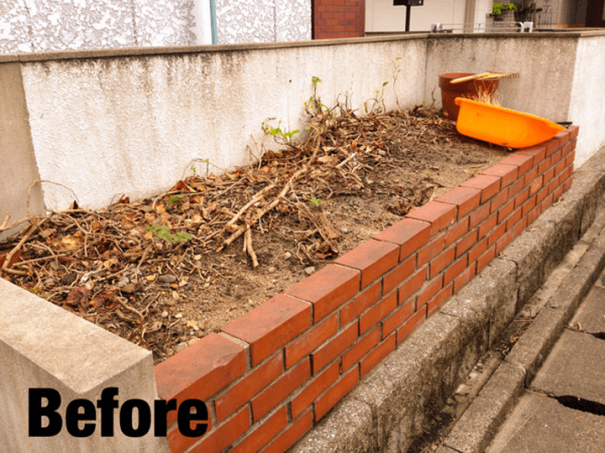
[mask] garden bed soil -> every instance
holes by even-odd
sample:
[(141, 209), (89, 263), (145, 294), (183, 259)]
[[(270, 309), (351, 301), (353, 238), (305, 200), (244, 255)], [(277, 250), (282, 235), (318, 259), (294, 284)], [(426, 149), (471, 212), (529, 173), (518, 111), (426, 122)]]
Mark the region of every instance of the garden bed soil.
[[(20, 233), (0, 243), (0, 276), (152, 352), (156, 364), (281, 292), (400, 220), (402, 216), (468, 179), (502, 159), (507, 151), (457, 134), (454, 122), (443, 119), (438, 111), (421, 107), (390, 113), (372, 112), (362, 118), (341, 107), (339, 111), (311, 112), (310, 133), (298, 144), (279, 131), (282, 152), (265, 152), (261, 162), (218, 176), (210, 173), (212, 163), (201, 161), (170, 192), (135, 202), (124, 198), (103, 210), (91, 211), (73, 205), (71, 209), (21, 221), (28, 224)], [(4, 220), (0, 231), (15, 227)], [(3, 265), (2, 253), (13, 259)]]

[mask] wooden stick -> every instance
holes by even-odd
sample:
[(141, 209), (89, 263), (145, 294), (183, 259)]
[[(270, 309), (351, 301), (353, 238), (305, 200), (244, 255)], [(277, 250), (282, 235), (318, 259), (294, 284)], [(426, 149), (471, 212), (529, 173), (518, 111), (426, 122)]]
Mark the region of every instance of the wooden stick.
[(1, 270), (5, 271), (8, 267), (11, 260), (16, 253), (30, 237), (36, 229), (37, 229), (47, 221), (47, 218), (42, 220), (39, 224), (33, 224), (28, 230), (21, 240), (11, 251), (6, 257), (6, 259)]
[(9, 213), (7, 213), (4, 218), (1, 224), (0, 225), (0, 231), (1, 231), (5, 228), (8, 223), (9, 219), (11, 218), (11, 214)]
[(119, 297), (116, 297), (115, 300), (122, 306), (136, 315), (139, 319), (141, 324), (145, 322), (144, 316), (137, 310), (132, 307), (131, 307), (121, 300), (123, 298)]
[(251, 200), (247, 204), (241, 208), (235, 216), (225, 225), (224, 229), (228, 228), (236, 222), (246, 210), (256, 202), (261, 199), (263, 194), (275, 187), (275, 184), (271, 184), (255, 194)]
[(245, 240), (248, 254), (249, 254), (252, 260), (253, 264), (253, 269), (256, 269), (259, 265), (256, 253), (253, 249), (252, 244), (252, 238), (251, 229), (248, 225), (246, 229)]

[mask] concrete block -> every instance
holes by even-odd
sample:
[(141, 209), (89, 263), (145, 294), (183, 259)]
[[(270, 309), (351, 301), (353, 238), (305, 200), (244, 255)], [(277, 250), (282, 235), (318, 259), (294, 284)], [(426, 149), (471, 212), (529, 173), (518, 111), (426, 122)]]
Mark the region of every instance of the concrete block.
[(519, 399), (519, 403), (490, 446), (486, 453), (517, 452), (548, 453), (557, 452), (586, 452), (599, 451), (599, 446), (605, 445), (605, 418), (596, 415), (567, 408), (561, 405), (555, 399), (528, 394)]
[(540, 393), (557, 396), (573, 396), (605, 405), (605, 369), (603, 365), (605, 361), (605, 341), (596, 338), (589, 334), (565, 330), (555, 345), (536, 376), (531, 385), (531, 389)]
[[(584, 331), (591, 334), (605, 334), (605, 288), (594, 285), (590, 291), (587, 297), (583, 300), (570, 324), (573, 326), (579, 326)], [(603, 274), (600, 278), (603, 279)]]
[(294, 446), (289, 453), (328, 453), (333, 452), (360, 453), (377, 450), (372, 431), (373, 426), (371, 408), (349, 395), (338, 404), (337, 409), (333, 411), (332, 416), (324, 417), (320, 423)]
[(28, 437), (28, 394), (30, 388), (48, 388), (58, 390), (62, 400), (59, 412), (64, 421), (66, 406), (70, 401), (81, 398), (96, 402), (104, 388), (117, 387), (120, 404), (131, 398), (143, 399), (152, 407), (157, 394), (151, 353), (0, 278), (0, 386), (0, 400), (4, 406), (0, 413), (0, 451), (42, 453), (53, 451), (70, 452), (117, 452), (129, 451), (168, 452), (168, 443), (166, 437), (154, 437), (153, 427), (146, 436), (138, 438), (127, 437), (121, 433), (117, 411), (114, 417), (114, 437), (101, 437), (98, 412), (95, 432), (91, 437), (78, 438), (70, 436), (65, 428), (55, 437)]
[(525, 379), (525, 372), (520, 368), (503, 362), (498, 368), (471, 406), (464, 414), (444, 441), (444, 445), (462, 453), (477, 453), (484, 452), (486, 447), (494, 436), (497, 429), (517, 400), (523, 388)]

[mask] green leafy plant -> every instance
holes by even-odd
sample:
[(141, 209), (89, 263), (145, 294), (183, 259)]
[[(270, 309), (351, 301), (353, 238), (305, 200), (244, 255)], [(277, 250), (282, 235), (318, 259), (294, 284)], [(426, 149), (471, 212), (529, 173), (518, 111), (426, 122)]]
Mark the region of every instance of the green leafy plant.
[(147, 230), (151, 232), (159, 238), (162, 239), (171, 244), (176, 244), (179, 242), (186, 242), (194, 237), (193, 236), (185, 232), (170, 233), (171, 229), (170, 227), (163, 225), (157, 225), (148, 226)]
[(296, 134), (300, 133), (300, 130), (292, 130), (290, 131), (282, 130), (280, 126), (281, 125), (281, 121), (278, 122), (278, 127), (273, 127), (270, 125), (266, 125), (264, 122), (262, 123), (263, 129), (268, 135), (275, 137), (279, 137), (287, 143), (291, 143), (292, 139)]
[(319, 207), (323, 202), (324, 204), (324, 200), (315, 198), (313, 195), (309, 201), (309, 205), (310, 203), (312, 206)]
[(170, 205), (174, 204), (180, 201), (182, 197), (180, 196), (173, 196), (168, 200), (167, 204)]
[(492, 14), (494, 16), (498, 16), (502, 14), (502, 12), (508, 10), (517, 11), (517, 9), (516, 5), (512, 4), (493, 3), (493, 7)]

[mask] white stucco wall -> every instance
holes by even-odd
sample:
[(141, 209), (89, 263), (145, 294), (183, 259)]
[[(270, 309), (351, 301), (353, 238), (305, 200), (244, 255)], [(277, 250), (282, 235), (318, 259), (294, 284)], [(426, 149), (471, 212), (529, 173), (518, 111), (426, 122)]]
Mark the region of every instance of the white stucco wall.
[(571, 92), (571, 101), (569, 109), (569, 120), (580, 126), (580, 133), (578, 138), (576, 154), (576, 167), (580, 166), (590, 158), (593, 150), (597, 150), (605, 146), (605, 85), (603, 76), (605, 69), (604, 37), (593, 37), (591, 38), (584, 38), (579, 41), (574, 69), (574, 77)]
[[(41, 178), (64, 184), (75, 192), (81, 205), (93, 208), (104, 206), (123, 193), (133, 198), (149, 196), (170, 188), (180, 178), (192, 159), (207, 159), (220, 168), (232, 168), (250, 163), (246, 145), (254, 146), (251, 135), (259, 142), (262, 138), (261, 123), (271, 118), (282, 121), (285, 128), (303, 130), (306, 123), (303, 105), (312, 93), (312, 76), (321, 78), (318, 90), (325, 104), (332, 105), (340, 94), (350, 93), (353, 106), (363, 110), (363, 102), (372, 97), (384, 82), (390, 82), (385, 88), (385, 101), (388, 108), (396, 108), (392, 82), (398, 66), (401, 70), (396, 87), (400, 103), (404, 108), (424, 101), (417, 82), (425, 79), (425, 39), (418, 38), (397, 41), (321, 46), (272, 48), (240, 51), (202, 52), (191, 54), (31, 62), (22, 67), (33, 144)], [(45, 185), (44, 190), (46, 206), (50, 209), (65, 208), (73, 199), (73, 194), (60, 187)], [(198, 170), (204, 172), (206, 166), (198, 164)]]
[[(0, 53), (157, 46), (179, 46), (212, 43), (210, 0), (5, 0), (0, 3)], [(306, 40), (311, 40), (311, 0), (216, 0), (217, 28), (218, 41), (222, 44)]]
[(253, 43), (264, 42), (312, 40), (311, 0), (258, 0), (254, 1), (246, 0), (216, 0), (216, 12), (218, 44)]

